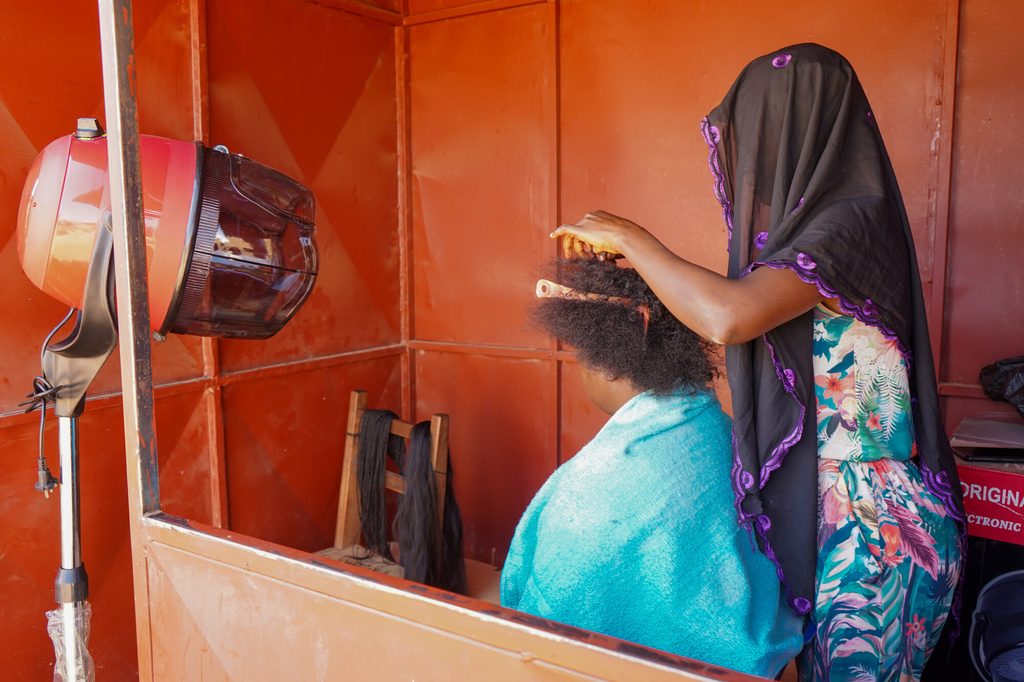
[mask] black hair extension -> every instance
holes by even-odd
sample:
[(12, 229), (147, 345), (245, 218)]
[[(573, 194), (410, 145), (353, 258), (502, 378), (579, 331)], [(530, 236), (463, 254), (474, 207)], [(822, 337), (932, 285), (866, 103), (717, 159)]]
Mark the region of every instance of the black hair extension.
[(356, 466), (360, 523), (366, 548), (388, 559), (393, 560), (388, 544), (387, 533), (387, 516), (384, 493), (385, 475), (385, 456), (389, 456), (401, 467), (403, 456), (403, 442), (401, 438), (390, 433), (393, 420), (398, 417), (395, 413), (385, 410), (366, 410), (361, 421), (359, 445)]
[(367, 549), (393, 561), (388, 544), (385, 496), (385, 457), (390, 457), (401, 469), (405, 482), (405, 493), (400, 498), (393, 525), (393, 533), (399, 543), (399, 563), (404, 567), (404, 578), (462, 594), (465, 590), (465, 570), (462, 554), (462, 518), (453, 488), (453, 474), (449, 460), (445, 490), (443, 527), (438, 527), (436, 479), (431, 458), (431, 440), (430, 422), (421, 422), (413, 426), (407, 454), (402, 438), (390, 434), (392, 423), (398, 416), (387, 410), (366, 410), (362, 420), (357, 465), (360, 521), (365, 545)]
[(431, 459), (431, 435), (429, 422), (421, 422), (413, 427), (403, 473), (406, 483), (406, 492), (399, 505), (395, 521), (400, 550), (400, 560), (405, 570), (405, 578), (451, 591), (465, 593), (465, 570), (462, 554), (462, 524), (461, 513), (454, 494), (452, 469), (449, 458), (446, 476), (443, 525), (438, 529), (436, 481)]
[(466, 590), (466, 574), (462, 551), (462, 544), (463, 528), (461, 512), (454, 493), (453, 472), (449, 458), (445, 490), (445, 502), (442, 541), (441, 572), (437, 582), (437, 586), (450, 591), (464, 594)]
[(438, 524), (435, 476), (431, 460), (430, 422), (420, 422), (413, 427), (403, 473), (406, 488), (395, 515), (395, 529), (399, 544), (400, 562), (405, 570), (406, 579), (429, 584), (440, 572), (440, 531)]

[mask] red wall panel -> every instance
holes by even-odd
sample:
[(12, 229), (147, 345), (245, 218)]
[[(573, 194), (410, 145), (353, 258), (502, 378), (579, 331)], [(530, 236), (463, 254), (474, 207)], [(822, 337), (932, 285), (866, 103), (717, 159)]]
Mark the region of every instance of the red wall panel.
[(420, 339), (526, 346), (546, 345), (545, 339), (527, 325), (526, 314), (538, 268), (555, 253), (548, 236), (551, 208), (553, 93), (547, 49), (551, 28), (545, 6), (533, 6), (417, 26), (409, 29), (412, 178), (413, 198), (414, 335)]
[[(372, 7), (384, 9), (395, 12), (401, 12), (404, 0), (353, 0), (356, 2)], [(324, 4), (330, 4), (330, 0), (328, 2)]]
[(447, 10), (471, 5), (479, 0), (407, 0), (408, 6), (408, 13), (412, 16), (419, 14), (441, 10)]
[[(3, 522), (0, 558), (3, 597), (0, 601), (0, 660), (4, 661), (5, 679), (52, 680), (53, 649), (46, 632), (45, 611), (55, 608), (52, 583), (60, 563), (59, 490), (47, 498), (33, 489), (38, 426), (28, 421), (16, 426), (0, 426), (0, 440), (5, 457), (0, 458), (0, 516)], [(122, 680), (136, 675), (135, 634), (123, 443), (122, 414), (116, 405), (86, 410), (80, 420), (81, 514), (82, 555), (88, 574), (93, 617), (90, 649), (96, 662), (98, 678)], [(157, 399), (156, 408), (162, 490), (167, 511), (209, 521), (208, 466), (205, 444), (209, 427), (197, 403), (202, 397), (193, 393)], [(59, 476), (56, 419), (47, 421), (46, 456), (55, 476)]]
[(210, 415), (205, 405), (209, 397), (205, 391), (189, 392), (159, 400), (158, 433), (161, 508), (166, 512), (206, 523), (212, 523), (213, 501), (211, 486), (210, 431), (215, 427), (210, 422)]
[(450, 414), (450, 443), (455, 489), (463, 517), (465, 556), (482, 561), (503, 561), (516, 524), (535, 491), (555, 468), (556, 463), (553, 445), (555, 397), (551, 363), (544, 361), (456, 353), (420, 352), (416, 354), (417, 419), (428, 419), (434, 412)]
[(224, 388), (224, 421), (231, 529), (298, 549), (317, 551), (333, 544), (350, 391), (357, 389), (367, 389), (370, 407), (385, 406), (395, 409), (401, 402), (401, 378), (398, 355), (314, 369), (306, 368), (278, 376), (248, 381)]
[(398, 342), (399, 334), (394, 30), (391, 26), (323, 5), (285, 0), (259, 2), (232, 0), (207, 5), (211, 140), (280, 170), (312, 187), (317, 200), (317, 237), (320, 254), (319, 278), (310, 299), (282, 332), (264, 343), (230, 340), (220, 343), (222, 371), (227, 372)]
[[(950, 227), (946, 356), (944, 366), (944, 380), (976, 385), (980, 367), (1001, 358), (1024, 353), (1024, 191), (1024, 133), (1024, 90), (1021, 86), (1020, 65), (1024, 63), (1024, 43), (1019, 38), (1020, 31), (1019, 6), (1005, 0), (1001, 2), (966, 2), (961, 29), (961, 52), (958, 85)], [(976, 409), (988, 407), (981, 401)]]
[[(33, 489), (37, 425), (29, 424), (0, 430), (7, 456), (0, 460), (0, 516), (3, 520), (3, 577), (5, 598), (0, 601), (0, 622), (4, 633), (0, 640), (0, 656), (20, 680), (52, 680), (53, 649), (46, 632), (45, 612), (54, 608), (53, 581), (60, 563), (59, 495), (55, 494), (46, 499)], [(118, 410), (86, 411), (80, 422), (81, 472), (81, 521), (82, 555), (90, 580), (90, 600), (94, 611), (91, 647), (99, 672), (116, 678), (131, 674), (135, 668), (134, 629), (131, 583), (131, 571), (121, 416)], [(48, 424), (47, 452), (49, 464), (58, 477), (56, 419)]]
[(227, 376), (282, 363), (294, 363), (285, 373), (233, 380), (223, 390), (223, 415), (230, 526), (234, 530), (302, 549), (317, 550), (329, 546), (333, 538), (349, 390), (369, 389), (371, 402), (379, 399), (400, 408), (402, 391), (399, 353), (375, 360), (323, 360), (335, 354), (400, 344), (396, 65), (394, 27), (335, 6), (282, 0), (254, 3), (238, 0), (207, 5), (208, 66), (211, 140), (279, 169), (310, 186), (316, 196), (319, 272), (314, 292), (295, 318), (275, 337), (264, 342), (219, 340), (220, 371)]

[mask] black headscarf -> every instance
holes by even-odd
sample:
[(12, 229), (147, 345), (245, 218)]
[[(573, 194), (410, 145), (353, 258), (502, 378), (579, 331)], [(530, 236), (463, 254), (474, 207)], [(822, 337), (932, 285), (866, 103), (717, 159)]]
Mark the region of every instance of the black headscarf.
[[(898, 185), (870, 106), (852, 67), (840, 54), (818, 45), (801, 43), (758, 58), (745, 68), (720, 104), (702, 123), (718, 197), (729, 232), (729, 277), (740, 278), (759, 266), (792, 270), (804, 281), (815, 285), (823, 296), (838, 299), (842, 309), (895, 341), (910, 366), (913, 413), (919, 465), (928, 488), (942, 499), (948, 514), (963, 528), (961, 490), (950, 446), (941, 423), (936, 383), (919, 274), (912, 237)], [(814, 603), (816, 558), (817, 454), (814, 379), (812, 361), (812, 312), (808, 312), (749, 343), (727, 347), (727, 369), (734, 407), (734, 450), (733, 482), (740, 522), (755, 532), (764, 552), (774, 561), (793, 609), (808, 614)]]

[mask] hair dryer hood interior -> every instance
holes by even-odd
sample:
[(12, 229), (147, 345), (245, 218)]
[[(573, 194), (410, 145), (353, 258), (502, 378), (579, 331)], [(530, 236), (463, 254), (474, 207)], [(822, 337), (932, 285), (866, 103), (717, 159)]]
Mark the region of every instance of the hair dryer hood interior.
[[(193, 143), (141, 135), (140, 146), (151, 322), (154, 332), (265, 339), (278, 331), (298, 310), (311, 292), (317, 272), (313, 194), (307, 187), (274, 170), (239, 155)], [(24, 187), (18, 218), (18, 252), (24, 271), (38, 288), (62, 302), (80, 309), (87, 270), (98, 230), (109, 219), (110, 187), (107, 171), (107, 142), (97, 122), (82, 118), (77, 132), (52, 141), (34, 161)]]

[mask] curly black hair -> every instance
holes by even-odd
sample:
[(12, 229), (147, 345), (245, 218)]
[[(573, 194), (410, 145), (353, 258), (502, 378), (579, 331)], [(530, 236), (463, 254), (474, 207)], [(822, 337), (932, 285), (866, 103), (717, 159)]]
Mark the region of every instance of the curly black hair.
[[(576, 291), (629, 299), (633, 306), (618, 302), (548, 298), (539, 299), (533, 309), (534, 320), (551, 335), (576, 348), (579, 360), (586, 366), (600, 370), (614, 379), (627, 378), (638, 389), (664, 395), (683, 389), (694, 390), (707, 387), (718, 373), (712, 359), (713, 345), (685, 326), (668, 311), (646, 283), (635, 270), (618, 266), (612, 261), (572, 260), (558, 262), (551, 279)], [(649, 324), (645, 333), (641, 305), (649, 308)]]

